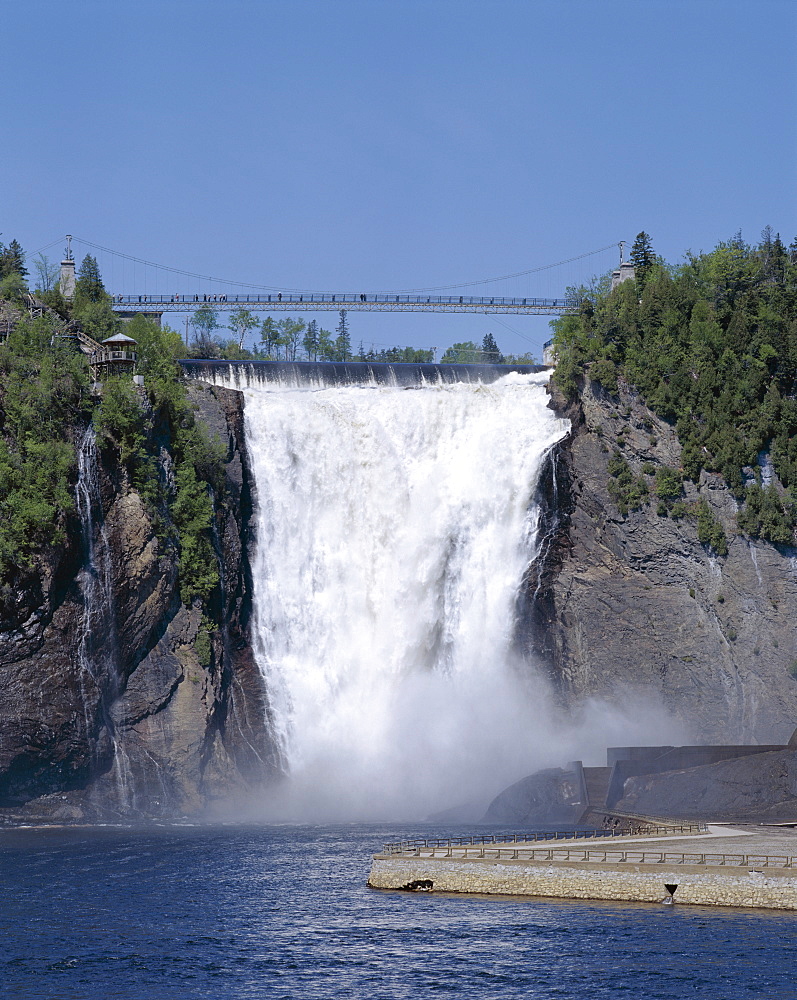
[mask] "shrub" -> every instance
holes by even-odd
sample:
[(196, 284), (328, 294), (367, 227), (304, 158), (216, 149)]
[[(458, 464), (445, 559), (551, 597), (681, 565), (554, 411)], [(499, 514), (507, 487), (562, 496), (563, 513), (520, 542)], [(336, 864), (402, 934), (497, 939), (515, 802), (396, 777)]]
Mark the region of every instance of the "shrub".
[(728, 546), (726, 534), (721, 524), (714, 516), (705, 498), (700, 498), (697, 510), (697, 522), (698, 538), (701, 544), (714, 550), (717, 555), (724, 556), (728, 554)]
[(788, 492), (782, 496), (773, 483), (764, 489), (756, 483), (750, 485), (744, 493), (745, 503), (744, 508), (737, 514), (737, 523), (740, 531), (754, 538), (760, 538), (780, 545), (792, 545), (794, 538), (796, 506)]
[(655, 475), (654, 492), (657, 498), (666, 503), (681, 496), (682, 488), (682, 477), (679, 471), (665, 466), (661, 466), (655, 470)]
[(194, 648), (199, 662), (202, 667), (206, 668), (210, 666), (212, 661), (212, 643), (210, 634), (214, 627), (213, 622), (204, 616), (202, 622), (194, 641)]
[(606, 390), (615, 396), (618, 391), (617, 371), (615, 363), (609, 359), (604, 358), (592, 364), (589, 371), (590, 377), (601, 385)]
[(610, 478), (608, 485), (608, 492), (622, 515), (626, 516), (630, 510), (636, 510), (640, 508), (648, 496), (648, 489), (644, 478), (634, 476), (628, 464), (616, 450), (607, 466)]

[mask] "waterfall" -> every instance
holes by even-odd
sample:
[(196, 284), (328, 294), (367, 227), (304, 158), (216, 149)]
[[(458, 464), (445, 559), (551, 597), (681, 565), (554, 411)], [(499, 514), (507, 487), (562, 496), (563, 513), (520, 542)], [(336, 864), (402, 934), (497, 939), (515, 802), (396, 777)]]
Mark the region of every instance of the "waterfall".
[(94, 708), (98, 703), (113, 745), (112, 781), (118, 806), (126, 812), (130, 806), (130, 785), (129, 762), (108, 710), (109, 701), (118, 693), (118, 650), (115, 620), (112, 610), (113, 599), (110, 548), (103, 516), (99, 485), (96, 438), (93, 426), (88, 426), (78, 447), (78, 476), (76, 486), (76, 506), (81, 525), (84, 559), (78, 578), (83, 604), (83, 611), (78, 647), (78, 665), (87, 734), (95, 728)]
[(396, 815), (421, 818), (431, 811), (492, 794), (503, 780), (514, 780), (530, 767), (530, 747), (545, 742), (544, 689), (530, 665), (517, 663), (512, 650), (518, 589), (538, 543), (535, 487), (545, 455), (570, 426), (548, 409), (544, 374), (511, 374), (489, 384), (451, 383), (404, 388), (367, 383), (326, 388), (267, 385), (245, 389), (246, 434), (257, 494), (257, 537), (253, 559), (255, 652), (268, 690), (272, 724), (285, 762), (284, 809), (293, 817), (379, 818)]
[[(185, 376), (240, 390), (250, 387), (271, 388), (319, 388), (366, 384), (409, 387), (458, 383), (481, 384), (490, 383), (504, 377), (509, 369), (505, 365), (482, 364), (387, 363), (379, 362), (299, 362), (184, 360), (180, 362)], [(511, 371), (525, 374), (545, 372), (545, 367), (535, 365), (513, 365)]]

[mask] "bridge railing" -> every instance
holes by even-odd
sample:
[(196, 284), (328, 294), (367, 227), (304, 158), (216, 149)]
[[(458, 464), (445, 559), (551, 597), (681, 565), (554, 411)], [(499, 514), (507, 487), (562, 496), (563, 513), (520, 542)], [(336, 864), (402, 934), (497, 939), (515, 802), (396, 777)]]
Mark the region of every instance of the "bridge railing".
[(439, 296), (415, 294), (300, 293), (228, 294), (204, 294), (146, 295), (130, 295), (118, 294), (113, 297), (113, 304), (117, 307), (157, 306), (182, 304), (193, 309), (205, 305), (211, 306), (232, 303), (241, 305), (272, 306), (290, 304), (307, 306), (314, 305), (337, 305), (341, 307), (365, 305), (436, 305), (459, 306), (495, 306), (562, 310), (574, 308), (578, 304), (576, 300), (567, 298), (514, 297), (498, 296)]

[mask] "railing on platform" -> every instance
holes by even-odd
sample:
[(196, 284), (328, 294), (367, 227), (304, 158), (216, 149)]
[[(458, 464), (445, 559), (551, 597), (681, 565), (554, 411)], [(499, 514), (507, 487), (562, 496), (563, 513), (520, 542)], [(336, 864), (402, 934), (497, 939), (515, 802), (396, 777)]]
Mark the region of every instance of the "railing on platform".
[(91, 355), (91, 364), (102, 364), (121, 361), (133, 364), (137, 361), (137, 353), (132, 351), (102, 350)]
[(414, 852), (419, 849), (436, 849), (452, 847), (513, 843), (529, 843), (565, 840), (651, 836), (657, 835), (662, 836), (681, 834), (701, 834), (707, 831), (706, 823), (693, 824), (641, 825), (628, 831), (608, 830), (586, 830), (537, 832), (526, 834), (493, 834), (448, 838), (419, 838), (384, 844), (382, 853), (393, 854)]

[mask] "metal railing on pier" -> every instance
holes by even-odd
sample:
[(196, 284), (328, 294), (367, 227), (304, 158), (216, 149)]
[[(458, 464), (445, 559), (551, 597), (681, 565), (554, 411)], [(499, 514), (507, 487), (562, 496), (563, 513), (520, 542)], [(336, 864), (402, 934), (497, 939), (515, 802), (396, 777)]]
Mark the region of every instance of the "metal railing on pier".
[(446, 848), (400, 852), (406, 857), (446, 858), (457, 860), (505, 860), (539, 862), (589, 863), (654, 865), (689, 865), (705, 867), (732, 867), (750, 870), (777, 869), (797, 869), (797, 857), (788, 855), (734, 854), (715, 854), (695, 852), (677, 852), (627, 849), (623, 850), (562, 848), (518, 848), (452, 846)]
[(530, 843), (564, 840), (569, 841), (581, 839), (612, 838), (648, 836), (663, 836), (683, 834), (701, 834), (707, 832), (706, 824), (694, 824), (642, 825), (625, 831), (611, 830), (586, 830), (538, 832), (523, 834), (491, 834), (449, 838), (419, 838), (384, 844), (382, 853), (391, 854), (416, 853), (419, 848), (424, 850), (466, 846)]

